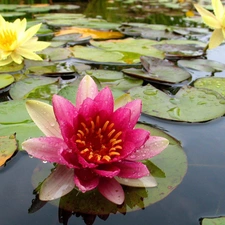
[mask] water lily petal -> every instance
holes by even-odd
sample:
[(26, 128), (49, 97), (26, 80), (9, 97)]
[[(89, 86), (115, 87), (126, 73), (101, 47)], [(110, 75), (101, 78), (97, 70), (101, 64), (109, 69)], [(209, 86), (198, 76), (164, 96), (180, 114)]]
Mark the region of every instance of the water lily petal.
[(120, 205), (124, 202), (125, 197), (124, 192), (121, 185), (113, 178), (101, 178), (98, 187), (99, 192), (105, 197), (105, 198), (114, 203)]
[(26, 107), (29, 114), (32, 119), (42, 132), (47, 136), (59, 137), (60, 139), (62, 136), (57, 121), (56, 121), (52, 106), (43, 102), (38, 101), (34, 100), (27, 100), (26, 103)]
[(212, 28), (217, 29), (221, 28), (221, 24), (220, 23), (214, 15), (210, 12), (199, 5), (198, 4), (194, 4), (194, 5), (196, 9), (202, 17), (203, 20), (205, 24)]
[(115, 163), (115, 164), (119, 169), (120, 167), (120, 173), (118, 175), (119, 177), (126, 178), (130, 178), (134, 179), (149, 175), (149, 171), (147, 167), (147, 166), (140, 162), (125, 161), (119, 162)]
[(217, 47), (223, 42), (224, 38), (223, 33), (221, 29), (215, 29), (212, 34), (209, 42), (209, 49), (212, 49)]
[(141, 177), (143, 178), (133, 179), (128, 179), (119, 177), (115, 177), (115, 178), (119, 183), (127, 186), (138, 187), (156, 187), (157, 185), (157, 183), (155, 179), (152, 175), (148, 175), (150, 176)]
[(26, 49), (30, 51), (36, 51), (34, 52), (40, 51), (50, 46), (51, 43), (46, 42), (42, 41), (37, 41), (37, 38), (35, 38), (37, 37), (33, 38), (29, 41), (25, 43), (22, 46), (21, 44), (21, 48)]
[(133, 101), (132, 101), (126, 104), (125, 107), (126, 108), (130, 109), (131, 111), (131, 115), (130, 119), (129, 128), (133, 128), (136, 124), (141, 114), (142, 105), (142, 101), (138, 99)]
[(98, 93), (98, 89), (96, 84), (92, 78), (90, 76), (86, 75), (81, 81), (78, 88), (76, 100), (76, 107), (78, 107), (79, 108), (85, 99), (88, 98), (94, 99), (97, 95)]
[(74, 173), (73, 169), (68, 169), (66, 166), (58, 165), (56, 168), (43, 183), (41, 186), (39, 198), (43, 201), (48, 201), (56, 199), (61, 197), (65, 195), (74, 189), (75, 186), (73, 181)]
[(81, 192), (85, 193), (87, 191), (92, 190), (98, 186), (99, 182), (99, 176), (98, 176), (89, 169), (75, 169), (75, 171), (74, 180), (75, 184)]
[(212, 0), (212, 4), (214, 11), (215, 16), (219, 19), (221, 19), (223, 17), (224, 13), (224, 8), (221, 1), (219, 0)]
[(11, 57), (14, 62), (18, 64), (21, 64), (23, 61), (23, 57), (22, 59), (21, 55), (17, 54), (14, 52), (12, 52)]
[(40, 28), (42, 24), (41, 23), (36, 25), (35, 25), (31, 27), (24, 32), (23, 36), (20, 40), (20, 43), (18, 44), (22, 44), (26, 42), (34, 36)]
[(66, 163), (62, 157), (61, 158), (60, 152), (64, 150), (67, 150), (68, 148), (64, 141), (62, 139), (54, 137), (42, 137), (38, 138), (35, 138), (29, 139), (23, 142), (22, 144), (22, 148), (28, 152), (28, 154), (32, 156), (40, 159), (44, 161), (53, 162), (61, 164), (66, 164)]
[(98, 104), (96, 104), (96, 102), (90, 98), (88, 98), (84, 100), (80, 108), (79, 109), (79, 113), (84, 119), (89, 118), (94, 118), (99, 111)]
[(99, 175), (104, 177), (113, 178), (113, 177), (118, 175), (120, 171), (120, 170), (117, 166), (110, 164), (105, 164), (107, 165), (102, 165), (98, 166), (98, 168), (97, 169), (93, 169), (93, 171)]
[(74, 135), (74, 124), (73, 122), (75, 118), (76, 118), (78, 114), (77, 110), (72, 103), (68, 100), (58, 95), (53, 95), (53, 96), (52, 100), (54, 113), (60, 127), (62, 135), (65, 141), (68, 143), (70, 138)]
[(137, 150), (127, 157), (126, 159), (136, 161), (148, 159), (153, 157), (159, 154), (168, 146), (169, 142), (166, 138), (154, 136), (150, 136), (150, 137), (141, 148)]
[(109, 115), (113, 112), (114, 106), (114, 102), (111, 90), (107, 87), (105, 88), (99, 92), (97, 96), (96, 96), (94, 100), (98, 106), (99, 110), (99, 111), (103, 110), (109, 114)]
[(126, 108), (118, 108), (112, 115), (110, 119), (111, 119), (111, 123), (112, 121), (115, 125), (115, 129), (122, 130), (120, 131), (128, 129), (129, 125), (129, 123), (131, 115), (131, 110)]
[(8, 59), (2, 60), (0, 62), (0, 66), (4, 66), (9, 64), (14, 61), (12, 59), (11, 57), (6, 58)]
[(20, 47), (19, 46), (16, 50), (16, 53), (24, 57), (25, 58), (33, 60), (42, 60), (40, 61), (44, 60), (38, 55), (30, 50)]

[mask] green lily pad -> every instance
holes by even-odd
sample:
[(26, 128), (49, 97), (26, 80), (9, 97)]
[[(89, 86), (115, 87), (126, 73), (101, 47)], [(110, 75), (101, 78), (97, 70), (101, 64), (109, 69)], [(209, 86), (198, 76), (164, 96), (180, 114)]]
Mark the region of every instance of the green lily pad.
[(149, 85), (142, 87), (137, 87), (128, 91), (134, 99), (142, 99), (143, 109), (143, 113), (153, 116), (165, 119), (178, 121), (195, 122), (201, 122), (211, 120), (223, 116), (225, 113), (225, 99), (218, 93), (214, 91), (206, 89), (199, 89), (189, 86), (185, 86), (179, 90), (177, 94), (172, 97), (157, 89), (149, 84)]
[(201, 225), (224, 225), (225, 223), (225, 217), (219, 217), (215, 218), (203, 218), (202, 222), (201, 220)]
[[(175, 139), (162, 131), (144, 124), (138, 124), (137, 127), (149, 130), (152, 135), (161, 135), (165, 137), (170, 141), (170, 145), (162, 153), (157, 156), (152, 158), (150, 162), (146, 160), (146, 164), (151, 168), (153, 168), (153, 175), (157, 181), (158, 186), (154, 188), (139, 188), (123, 186), (125, 193), (125, 201), (122, 206), (118, 206), (107, 200), (96, 190), (87, 192), (83, 194), (74, 189), (68, 194), (64, 196), (59, 200), (52, 201), (49, 203), (60, 205), (59, 207), (68, 211), (98, 215), (106, 215), (110, 213), (116, 213), (117, 211), (123, 213), (139, 209), (155, 203), (161, 200), (171, 193), (181, 182), (187, 171), (187, 158), (179, 142)], [(37, 166), (39, 169), (34, 171), (32, 178), (33, 185), (35, 186), (45, 179), (47, 174), (49, 174), (51, 169), (50, 166), (41, 164)]]
[(225, 78), (221, 77), (204, 77), (206, 78), (201, 78), (197, 79), (194, 83), (194, 87), (199, 88), (205, 88), (215, 91), (219, 93), (224, 97), (225, 97)]
[(26, 98), (26, 94), (27, 96), (31, 91), (40, 86), (46, 85), (48, 84), (52, 84), (58, 81), (58, 78), (54, 78), (44, 77), (34, 76), (36, 77), (32, 77), (26, 78), (17, 82), (10, 90), (10, 95), (14, 100)]
[[(24, 123), (32, 121), (26, 110), (25, 105), (25, 101), (23, 100), (14, 100), (10, 101), (2, 102), (0, 104), (0, 124), (9, 124), (20, 123)], [(15, 131), (14, 131), (10, 133), (15, 133)]]
[[(73, 54), (71, 52), (69, 48), (54, 48), (50, 47), (45, 49), (41, 52), (41, 56), (43, 56), (43, 58), (49, 61), (64, 60), (65, 60), (72, 57)], [(60, 55), (59, 53), (60, 51)]]
[(185, 67), (201, 71), (210, 72), (222, 71), (225, 70), (225, 64), (211, 60), (203, 59), (195, 59), (191, 60), (180, 60), (177, 62), (179, 66)]
[(0, 74), (0, 89), (2, 89), (8, 86), (14, 82), (14, 77), (12, 75), (8, 74)]
[[(33, 122), (28, 122), (30, 123), (24, 123), (12, 124), (4, 125), (0, 124), (0, 136), (3, 135), (9, 135), (12, 133), (16, 133), (16, 139), (18, 142), (18, 150), (22, 150), (21, 143), (26, 140), (30, 138), (43, 136), (43, 134), (40, 130)], [(18, 114), (17, 112), (16, 116)], [(14, 116), (15, 118), (15, 113)]]
[(13, 156), (17, 149), (16, 135), (14, 133), (13, 135), (5, 136), (0, 136), (0, 167), (3, 166), (6, 162), (8, 160)]
[(130, 69), (124, 69), (123, 72), (132, 76), (148, 80), (158, 81), (162, 82), (171, 83), (178, 83), (188, 79), (192, 76), (185, 70), (176, 66), (176, 64), (167, 60), (162, 60), (155, 58), (151, 57), (141, 56), (141, 60), (143, 67), (144, 65), (145, 70), (129, 68)]
[(5, 73), (19, 71), (23, 69), (24, 65), (23, 63), (21, 64), (17, 64), (13, 62), (14, 63), (7, 64), (9, 65), (1, 66), (0, 67), (0, 73)]

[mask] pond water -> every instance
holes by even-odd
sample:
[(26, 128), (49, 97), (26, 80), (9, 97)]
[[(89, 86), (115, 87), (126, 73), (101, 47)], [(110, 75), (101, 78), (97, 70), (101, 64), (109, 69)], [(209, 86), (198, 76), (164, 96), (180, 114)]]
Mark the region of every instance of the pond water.
[[(97, 216), (86, 213), (68, 212), (61, 210), (54, 204), (48, 203), (38, 209), (39, 205), (36, 205), (37, 209), (33, 209), (33, 213), (27, 213), (36, 197), (33, 193), (34, 187), (32, 183), (32, 178), (34, 171), (44, 167), (48, 167), (49, 163), (43, 163), (39, 160), (28, 156), (26, 152), (20, 151), (3, 167), (0, 170), (1, 185), (0, 186), (0, 225), (21, 225), (23, 224), (34, 225), (83, 224), (113, 225), (117, 224), (130, 225), (142, 224), (143, 225), (200, 225), (202, 218), (225, 216), (225, 178), (224, 174), (225, 168), (225, 152), (224, 148), (225, 144), (224, 132), (225, 128), (225, 118), (223, 117), (209, 121), (200, 123), (194, 123), (178, 122), (157, 118), (143, 114), (140, 121), (149, 123), (163, 130), (180, 141), (187, 157), (188, 167), (187, 172), (182, 181), (169, 195), (156, 203), (133, 212), (121, 213)], [(118, 13), (114, 7), (123, 7), (119, 1), (114, 1), (116, 5), (107, 10), (103, 7), (110, 7), (109, 1), (90, 1), (90, 3), (80, 3), (76, 1), (75, 4), (81, 4), (81, 8), (75, 11), (79, 13), (85, 12), (86, 15), (94, 17), (99, 15), (111, 22), (118, 22), (131, 21), (131, 15), (134, 21), (141, 17), (141, 22), (153, 22), (162, 24), (163, 22), (183, 25), (180, 15), (173, 17), (166, 15), (162, 17), (157, 13), (147, 18), (142, 16), (140, 12), (129, 6), (130, 10), (127, 10), (127, 14)], [(208, 52), (207, 58), (224, 63), (224, 45), (214, 50)], [(203, 73), (191, 69), (192, 81)], [(224, 72), (216, 72), (214, 76), (224, 77)], [(177, 10), (170, 10), (170, 14), (173, 12)], [(7, 99), (2, 94), (2, 99)], [(212, 75), (206, 72), (207, 76)]]

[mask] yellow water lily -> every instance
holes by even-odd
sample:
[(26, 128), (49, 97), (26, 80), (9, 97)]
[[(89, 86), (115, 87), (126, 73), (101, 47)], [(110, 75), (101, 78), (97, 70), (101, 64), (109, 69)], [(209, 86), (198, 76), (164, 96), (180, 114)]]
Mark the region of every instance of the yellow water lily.
[(198, 4), (194, 4), (195, 7), (197, 11), (198, 11), (202, 18), (204, 23), (214, 30), (210, 39), (209, 44), (209, 49), (215, 48), (221, 44), (225, 38), (225, 11), (224, 6), (223, 6), (221, 1), (219, 0), (212, 0), (212, 5), (214, 12), (214, 14), (205, 9), (199, 5)]
[(6, 65), (14, 61), (15, 63), (20, 64), (22, 63), (24, 58), (35, 60), (42, 60), (42, 58), (34, 52), (40, 51), (48, 47), (51, 43), (40, 41), (38, 41), (38, 38), (34, 36), (40, 28), (41, 24), (35, 25), (26, 30), (27, 22), (25, 18), (23, 20), (17, 19), (13, 22), (7, 22), (0, 14), (0, 66)]

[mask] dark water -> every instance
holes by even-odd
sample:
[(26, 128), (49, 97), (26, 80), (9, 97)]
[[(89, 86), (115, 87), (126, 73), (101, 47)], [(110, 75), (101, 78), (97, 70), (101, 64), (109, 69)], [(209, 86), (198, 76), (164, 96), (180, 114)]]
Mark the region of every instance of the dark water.
[[(206, 217), (225, 216), (225, 140), (224, 136), (225, 130), (225, 118), (223, 117), (206, 123), (192, 124), (172, 122), (144, 116), (140, 119), (167, 130), (170, 135), (180, 140), (188, 159), (188, 171), (181, 184), (166, 198), (144, 209), (125, 214), (110, 214), (106, 221), (96, 217), (94, 224), (101, 225), (136, 225), (140, 224), (145, 225), (200, 225), (199, 219)], [(32, 194), (33, 188), (31, 182), (31, 178), (33, 171), (40, 162), (35, 159), (30, 159), (25, 152), (20, 152), (8, 163), (7, 167), (0, 169), (0, 176), (1, 180), (0, 189), (0, 225), (57, 225), (61, 224), (58, 217), (58, 207), (50, 204), (49, 203), (35, 213), (28, 214), (28, 211), (35, 196)], [(87, 15), (102, 15), (102, 17), (108, 19), (111, 14), (107, 14), (96, 7), (95, 10), (88, 8), (85, 11)], [(68, 222), (68, 225), (81, 225), (85, 223), (82, 217), (77, 215), (72, 215)], [(220, 49), (209, 53), (209, 58), (219, 61), (225, 61), (220, 57), (225, 48), (218, 48)], [(117, 14), (114, 13), (117, 20), (124, 20), (128, 17), (122, 15), (121, 13)], [(101, 3), (106, 1), (97, 1), (98, 8)], [(86, 215), (85, 219), (94, 219)], [(85, 9), (84, 1), (81, 9)], [(79, 2), (74, 3), (79, 5)]]

